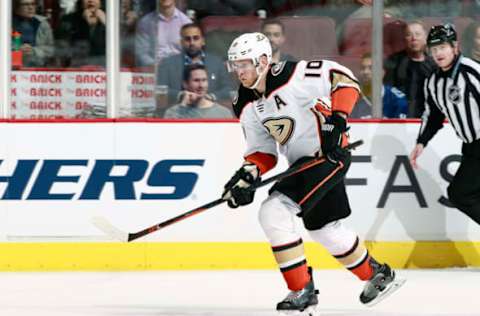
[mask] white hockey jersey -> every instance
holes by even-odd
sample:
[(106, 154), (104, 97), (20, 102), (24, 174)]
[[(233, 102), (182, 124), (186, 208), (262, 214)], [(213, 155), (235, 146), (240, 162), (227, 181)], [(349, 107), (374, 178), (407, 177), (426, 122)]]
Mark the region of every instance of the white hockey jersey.
[(247, 146), (245, 157), (258, 152), (277, 156), (277, 143), (280, 152), (286, 156), (290, 164), (305, 156), (313, 156), (317, 153), (321, 155), (320, 116), (314, 108), (319, 99), (329, 101), (332, 93), (338, 89), (345, 87), (352, 87), (360, 91), (358, 83), (352, 72), (347, 68), (333, 61), (322, 60), (318, 61), (283, 62), (273, 65), (267, 74), (266, 89), (264, 95), (259, 95), (256, 91), (240, 86), (237, 99), (233, 103), (234, 112), (240, 120), (246, 139)]

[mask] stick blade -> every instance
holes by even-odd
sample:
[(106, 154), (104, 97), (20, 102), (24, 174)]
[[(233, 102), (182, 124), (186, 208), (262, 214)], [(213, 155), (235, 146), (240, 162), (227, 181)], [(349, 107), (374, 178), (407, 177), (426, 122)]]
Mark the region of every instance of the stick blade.
[(129, 239), (128, 233), (121, 230), (111, 224), (106, 218), (100, 216), (96, 216), (91, 219), (91, 223), (104, 233), (109, 236), (113, 239), (124, 242), (128, 242), (128, 237)]

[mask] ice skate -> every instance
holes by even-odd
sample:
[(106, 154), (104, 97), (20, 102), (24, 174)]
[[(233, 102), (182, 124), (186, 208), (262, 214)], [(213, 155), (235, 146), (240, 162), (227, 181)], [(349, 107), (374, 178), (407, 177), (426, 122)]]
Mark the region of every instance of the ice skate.
[(372, 277), (366, 284), (360, 296), (360, 301), (364, 304), (368, 306), (372, 306), (378, 303), (390, 295), (398, 289), (405, 283), (406, 279), (400, 279), (396, 278), (395, 272), (386, 264), (380, 264), (372, 259), (372, 265), (374, 269), (374, 273)]
[(312, 270), (309, 266), (308, 270), (311, 277), (311, 279), (303, 289), (298, 291), (291, 291), (284, 300), (277, 304), (277, 309), (279, 315), (312, 316), (317, 315), (315, 310), (318, 303), (318, 297), (317, 299), (318, 290), (315, 289), (312, 274)]

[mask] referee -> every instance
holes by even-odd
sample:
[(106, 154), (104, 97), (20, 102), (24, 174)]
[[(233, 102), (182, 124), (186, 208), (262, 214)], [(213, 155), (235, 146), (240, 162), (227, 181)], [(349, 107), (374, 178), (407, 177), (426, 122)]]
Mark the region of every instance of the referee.
[(422, 153), (424, 148), (442, 126), (446, 117), (463, 143), (461, 163), (458, 170), (448, 188), (448, 196), (453, 205), (480, 225), (480, 64), (469, 58), (463, 56), (459, 53), (456, 32), (450, 24), (433, 26), (428, 34), (427, 43), (433, 58), (439, 69), (430, 76), (425, 82), (424, 87), (426, 102), (420, 130), (416, 145), (410, 156), (412, 167), (417, 168), (417, 159)]

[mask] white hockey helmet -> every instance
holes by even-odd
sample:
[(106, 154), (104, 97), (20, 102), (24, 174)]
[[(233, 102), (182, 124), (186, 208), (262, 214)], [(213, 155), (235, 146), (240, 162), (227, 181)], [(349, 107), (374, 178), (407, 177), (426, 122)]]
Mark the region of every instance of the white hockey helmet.
[(259, 64), (260, 56), (267, 55), (268, 64), (270, 64), (272, 60), (272, 50), (270, 42), (264, 34), (257, 32), (254, 33), (247, 33), (243, 34), (235, 39), (230, 46), (228, 50), (228, 59), (229, 71), (233, 71), (232, 63), (236, 61), (241, 60), (251, 59), (253, 63), (256, 68)]

